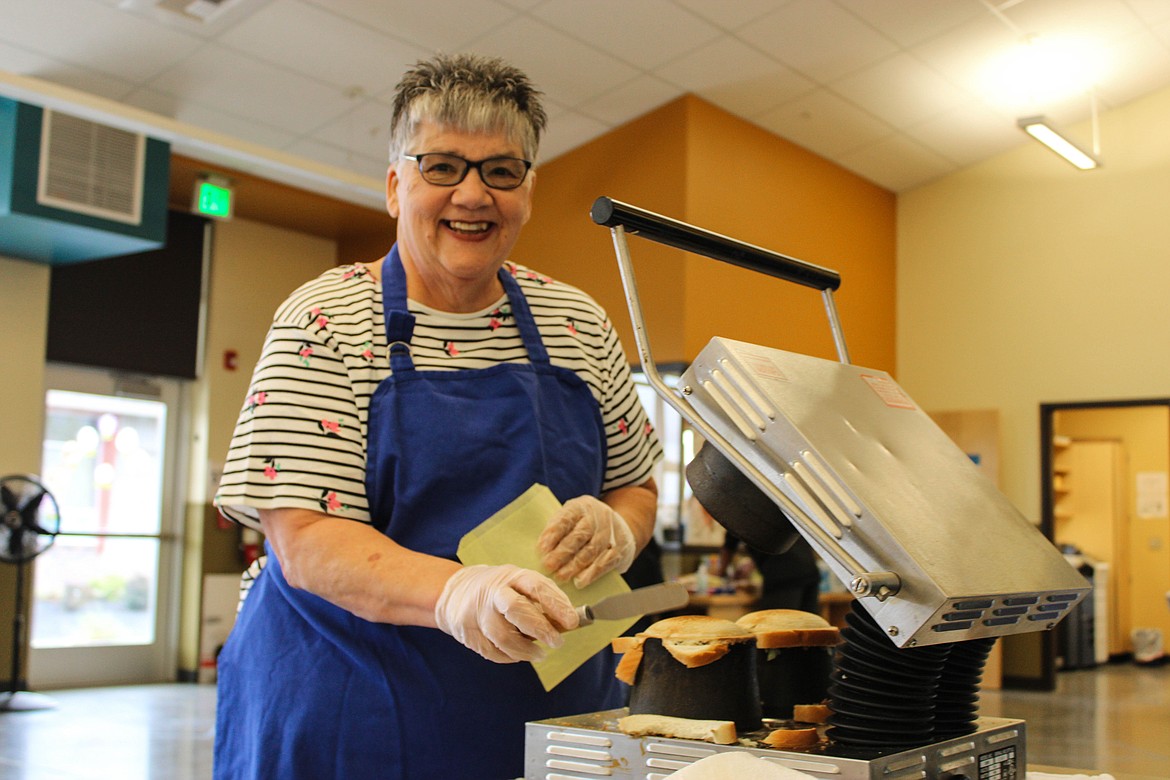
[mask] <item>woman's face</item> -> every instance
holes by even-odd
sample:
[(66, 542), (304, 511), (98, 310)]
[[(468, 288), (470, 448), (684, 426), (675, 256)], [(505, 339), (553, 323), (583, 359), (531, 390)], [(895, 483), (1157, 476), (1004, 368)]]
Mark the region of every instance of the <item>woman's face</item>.
[[(486, 187), (477, 170), (469, 170), (462, 182), (454, 186), (438, 186), (422, 180), (416, 161), (400, 159), (390, 164), (387, 180), (387, 211), (397, 219), (398, 250), (404, 262), (417, 273), (425, 289), (410, 292), (427, 303), (450, 305), (463, 294), (484, 292), (489, 284), (494, 297), (499, 289), (491, 284), (519, 236), (520, 228), (529, 220), (535, 174), (530, 171), (520, 187), (508, 191)], [(521, 146), (499, 135), (468, 133), (424, 122), (405, 152), (413, 155), (440, 152), (456, 155), (472, 161), (499, 156), (523, 157)], [(477, 301), (466, 301), (469, 307)]]

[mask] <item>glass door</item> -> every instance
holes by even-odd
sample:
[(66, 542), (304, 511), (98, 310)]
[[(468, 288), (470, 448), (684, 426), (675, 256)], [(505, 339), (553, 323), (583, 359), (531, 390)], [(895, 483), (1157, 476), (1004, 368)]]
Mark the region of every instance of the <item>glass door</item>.
[(179, 493), (172, 486), (176, 484), (181, 385), (173, 380), (121, 378), (108, 372), (51, 365), (47, 375), (46, 416), (41, 478), (60, 508), (61, 530), (54, 545), (35, 560), (29, 660), (29, 683), (42, 688), (165, 681), (174, 678), (174, 609)]

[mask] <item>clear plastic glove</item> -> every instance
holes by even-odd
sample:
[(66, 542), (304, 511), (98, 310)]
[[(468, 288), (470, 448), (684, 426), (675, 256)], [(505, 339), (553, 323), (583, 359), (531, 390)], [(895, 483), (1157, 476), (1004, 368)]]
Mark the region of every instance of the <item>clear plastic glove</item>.
[(580, 588), (587, 586), (611, 569), (623, 573), (628, 570), (636, 555), (636, 542), (627, 521), (607, 504), (591, 496), (579, 496), (566, 502), (549, 521), (538, 539), (537, 548), (542, 555), (542, 564), (559, 580), (564, 581), (572, 577), (575, 585)]
[(510, 663), (541, 660), (545, 652), (535, 640), (555, 649), (564, 642), (559, 632), (576, 628), (579, 621), (573, 606), (563, 591), (544, 575), (512, 565), (475, 565), (461, 568), (448, 580), (436, 605), (435, 618), (440, 629), (485, 658), (498, 663)]

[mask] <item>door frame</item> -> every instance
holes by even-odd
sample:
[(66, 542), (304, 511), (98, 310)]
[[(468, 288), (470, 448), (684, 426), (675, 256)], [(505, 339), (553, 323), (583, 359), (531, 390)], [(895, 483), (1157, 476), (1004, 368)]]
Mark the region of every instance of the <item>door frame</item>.
[[(1054, 486), (1054, 462), (1053, 439), (1055, 432), (1054, 418), (1056, 413), (1063, 411), (1117, 409), (1139, 407), (1170, 407), (1170, 398), (1164, 397), (1046, 403), (1040, 405), (1041, 518), (1040, 529), (1049, 540), (1055, 542), (1055, 509), (1057, 501)], [(1042, 687), (1046, 690), (1055, 689), (1056, 659), (1057, 654), (1056, 633), (1044, 632), (1046, 638), (1042, 655)]]
[(58, 389), (102, 395), (121, 396), (163, 401), (167, 404), (166, 437), (160, 507), (159, 551), (155, 613), (155, 642), (151, 645), (103, 646), (76, 648), (33, 648), (29, 642), (27, 676), (31, 685), (44, 689), (112, 684), (170, 682), (176, 680), (181, 598), (182, 534), (189, 468), (191, 421), (190, 383), (175, 378), (142, 376), (69, 364), (47, 363), (45, 373), (45, 390)]

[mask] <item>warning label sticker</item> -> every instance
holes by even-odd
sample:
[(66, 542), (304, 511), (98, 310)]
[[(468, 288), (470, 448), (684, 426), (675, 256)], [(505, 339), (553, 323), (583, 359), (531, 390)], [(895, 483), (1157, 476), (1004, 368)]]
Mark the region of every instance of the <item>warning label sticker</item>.
[(769, 357), (763, 355), (743, 354), (739, 358), (749, 370), (758, 376), (766, 378), (788, 381), (788, 377), (785, 374)]
[(890, 378), (872, 375), (861, 375), (861, 377), (888, 407), (912, 410), (917, 408), (912, 399)]

